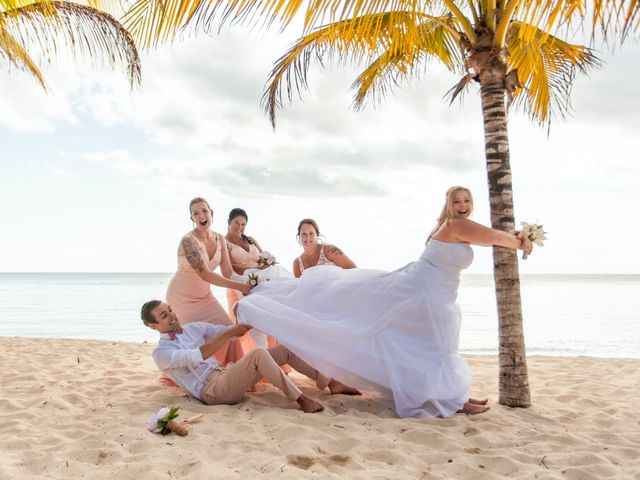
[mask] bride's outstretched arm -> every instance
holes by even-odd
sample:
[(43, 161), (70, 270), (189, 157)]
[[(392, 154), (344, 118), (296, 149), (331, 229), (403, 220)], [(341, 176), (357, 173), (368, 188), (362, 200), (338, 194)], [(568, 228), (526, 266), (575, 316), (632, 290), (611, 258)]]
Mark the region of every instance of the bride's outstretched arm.
[(532, 244), (522, 233), (513, 234), (487, 227), (467, 219), (457, 219), (450, 222), (450, 227), (454, 235), (459, 241), (476, 245), (489, 246), (493, 245), (516, 249), (520, 249), (531, 254)]

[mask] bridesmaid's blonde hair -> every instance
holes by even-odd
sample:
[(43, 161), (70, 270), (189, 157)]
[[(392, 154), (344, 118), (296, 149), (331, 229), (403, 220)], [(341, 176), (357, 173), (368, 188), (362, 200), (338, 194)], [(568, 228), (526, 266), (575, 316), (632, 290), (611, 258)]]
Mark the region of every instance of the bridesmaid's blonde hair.
[(439, 217), (437, 223), (435, 227), (431, 232), (425, 243), (428, 243), (431, 239), (445, 223), (452, 219), (451, 214), (451, 208), (453, 204), (453, 200), (454, 196), (457, 192), (462, 191), (466, 192), (469, 196), (473, 205), (473, 197), (471, 192), (468, 188), (461, 186), (453, 186), (447, 190), (446, 195), (446, 200)]
[(192, 206), (197, 203), (205, 203), (210, 211), (212, 212), (212, 210), (210, 206), (206, 200), (204, 198), (200, 197), (196, 197), (192, 199), (189, 204), (189, 212), (191, 216), (193, 213), (191, 211)]

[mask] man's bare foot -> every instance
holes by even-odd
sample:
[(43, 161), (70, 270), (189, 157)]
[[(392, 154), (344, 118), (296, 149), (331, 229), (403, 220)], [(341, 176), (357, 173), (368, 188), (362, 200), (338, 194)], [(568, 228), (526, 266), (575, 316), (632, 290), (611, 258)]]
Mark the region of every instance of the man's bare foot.
[(302, 410), (306, 413), (316, 413), (320, 412), (324, 410), (324, 406), (315, 400), (303, 394), (301, 394), (299, 398), (296, 400)]
[(170, 378), (164, 375), (159, 375), (156, 380), (157, 383), (162, 386), (167, 387), (178, 387), (178, 384)]
[(336, 380), (332, 379), (328, 385), (331, 395), (339, 394), (348, 395), (363, 395), (358, 389), (345, 385), (340, 382)]
[(480, 399), (469, 398), (468, 401), (468, 403), (476, 405), (487, 405), (488, 401), (488, 398)]
[(490, 407), (482, 405), (475, 404), (468, 402), (466, 403), (465, 403), (462, 409), (457, 412), (462, 413), (473, 415), (483, 413), (487, 411)]

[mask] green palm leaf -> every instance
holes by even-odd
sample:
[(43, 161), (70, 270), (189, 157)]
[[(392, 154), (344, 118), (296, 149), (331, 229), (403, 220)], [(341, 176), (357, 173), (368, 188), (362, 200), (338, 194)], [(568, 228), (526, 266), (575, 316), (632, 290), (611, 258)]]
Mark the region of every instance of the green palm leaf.
[[(200, 28), (209, 28), (217, 17), (222, 24), (226, 21), (256, 25), (262, 20), (264, 26), (268, 26), (277, 21), (284, 27), (300, 12), (304, 20), (304, 34), (311, 34), (318, 25), (324, 25), (358, 17), (371, 22), (370, 28), (381, 27), (380, 34), (384, 28), (375, 15), (385, 13), (393, 23), (399, 23), (409, 13), (426, 12), (428, 8), (442, 10), (442, 2), (438, 0), (377, 0), (373, 2), (362, 0), (312, 0), (306, 3), (299, 0), (212, 0), (136, 0), (128, 11), (124, 23), (142, 48), (154, 47), (161, 43), (173, 40), (180, 31), (189, 27)], [(105, 0), (92, 0), (98, 4)]]
[(20, 43), (8, 31), (4, 17), (0, 15), (0, 55), (4, 56), (10, 63), (21, 69), (25, 70), (33, 75), (46, 91), (46, 86), (42, 74), (36, 64)]
[[(517, 70), (518, 78), (523, 88), (516, 91), (516, 103), (523, 107), (529, 116), (539, 122), (547, 121), (553, 113), (564, 116), (570, 105), (570, 93), (573, 80), (578, 72), (585, 73), (589, 67), (599, 66), (599, 62), (591, 50), (583, 46), (569, 44), (546, 32), (514, 21), (510, 28), (508, 40), (509, 55), (507, 59), (510, 70)], [(534, 30), (536, 35), (529, 35)]]
[(418, 74), (415, 66), (431, 57), (437, 58), (450, 69), (462, 66), (462, 53), (459, 41), (460, 35), (453, 27), (451, 16), (439, 17), (403, 12), (386, 12), (333, 23), (325, 26), (299, 39), (276, 63), (270, 75), (263, 99), (263, 105), (275, 126), (275, 109), (282, 107), (282, 92), (284, 83), (288, 99), (292, 99), (294, 90), (298, 92), (308, 87), (307, 74), (313, 58), (320, 64), (335, 59), (344, 64), (353, 63), (372, 62), (358, 78), (353, 86), (358, 92), (354, 100), (354, 106), (360, 109), (370, 94), (375, 98), (383, 96), (389, 84), (395, 84), (402, 78)]
[(132, 86), (140, 84), (141, 72), (140, 61), (135, 45), (128, 32), (111, 16), (87, 6), (72, 3), (56, 2), (22, 2), (21, 6), (0, 12), (0, 50), (11, 63), (32, 73), (44, 87), (44, 81), (40, 72), (32, 59), (34, 55), (49, 63), (57, 54), (62, 45), (66, 46), (74, 59), (88, 60), (98, 65), (108, 64), (113, 67), (121, 67), (126, 73)]
[(419, 28), (420, 34), (416, 42), (411, 44), (404, 43), (402, 49), (393, 45), (371, 63), (357, 78), (351, 87), (357, 91), (353, 104), (356, 110), (362, 110), (369, 98), (374, 103), (379, 103), (394, 86), (398, 86), (403, 81), (412, 78), (418, 78), (425, 69), (430, 60), (438, 60), (451, 71), (462, 71), (464, 67), (462, 47), (460, 43), (460, 34), (444, 26), (452, 18), (447, 16), (438, 18), (426, 18)]

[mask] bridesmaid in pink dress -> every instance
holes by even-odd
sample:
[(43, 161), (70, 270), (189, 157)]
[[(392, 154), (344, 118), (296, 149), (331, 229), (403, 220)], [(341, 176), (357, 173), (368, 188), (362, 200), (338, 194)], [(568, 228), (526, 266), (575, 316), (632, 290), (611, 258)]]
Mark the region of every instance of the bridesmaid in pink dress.
[(296, 278), (300, 277), (304, 270), (319, 265), (334, 265), (346, 269), (356, 268), (356, 264), (348, 257), (335, 245), (319, 243), (318, 239), (320, 235), (320, 231), (317, 223), (312, 219), (307, 218), (300, 221), (297, 231), (297, 237), (304, 250), (302, 254), (293, 261), (293, 271)]
[[(252, 237), (247, 236), (244, 232), (248, 221), (248, 215), (242, 208), (233, 208), (229, 214), (228, 223), (228, 231), (225, 238), (229, 253), (231, 265), (235, 273), (239, 275), (243, 275), (246, 269), (253, 268), (262, 269), (268, 266), (259, 264), (259, 260), (262, 249), (256, 240)], [(237, 290), (228, 288), (227, 291), (228, 309), (228, 313), (234, 322), (237, 322), (233, 308), (240, 298)], [(256, 346), (250, 335), (244, 335), (240, 341), (245, 352), (252, 350)], [(277, 341), (272, 337), (267, 338), (268, 348), (277, 345)], [(284, 371), (288, 371), (286, 367)]]
[(236, 274), (243, 275), (244, 271), (249, 268), (262, 268), (258, 263), (262, 249), (256, 240), (252, 237), (247, 236), (244, 232), (248, 221), (248, 217), (245, 211), (240, 208), (235, 208), (229, 213), (228, 224), (228, 231), (225, 237), (229, 253), (232, 268)]
[[(225, 240), (223, 236), (211, 230), (212, 218), (212, 210), (203, 198), (197, 197), (190, 202), (190, 215), (195, 227), (182, 238), (178, 250), (178, 269), (168, 287), (166, 298), (182, 324), (201, 321), (222, 325), (232, 325), (233, 323), (225, 310), (216, 299), (211, 290), (211, 284), (239, 290), (246, 295), (252, 288), (247, 284), (230, 280), (232, 269)], [(234, 362), (242, 357), (243, 351), (237, 340), (233, 340), (215, 354), (223, 366), (230, 361)], [(222, 275), (213, 272), (219, 265)]]

